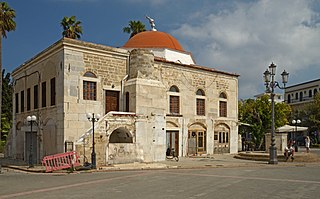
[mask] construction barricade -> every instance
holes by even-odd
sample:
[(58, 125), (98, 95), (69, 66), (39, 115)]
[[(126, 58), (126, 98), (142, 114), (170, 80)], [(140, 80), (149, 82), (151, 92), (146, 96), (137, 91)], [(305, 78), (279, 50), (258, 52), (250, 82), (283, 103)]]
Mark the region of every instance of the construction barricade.
[(50, 172), (69, 168), (73, 168), (77, 166), (80, 166), (79, 156), (78, 156), (77, 152), (73, 151), (69, 152), (63, 153), (47, 156), (45, 156), (42, 161), (42, 165), (45, 166), (46, 170), (46, 172)]

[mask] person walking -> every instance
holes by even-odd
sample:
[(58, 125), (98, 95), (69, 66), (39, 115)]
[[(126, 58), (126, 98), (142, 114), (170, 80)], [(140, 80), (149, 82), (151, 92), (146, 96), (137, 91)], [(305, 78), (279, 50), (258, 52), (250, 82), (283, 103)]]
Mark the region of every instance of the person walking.
[(308, 136), (306, 136), (305, 141), (305, 145), (307, 153), (309, 153), (310, 149), (310, 137)]

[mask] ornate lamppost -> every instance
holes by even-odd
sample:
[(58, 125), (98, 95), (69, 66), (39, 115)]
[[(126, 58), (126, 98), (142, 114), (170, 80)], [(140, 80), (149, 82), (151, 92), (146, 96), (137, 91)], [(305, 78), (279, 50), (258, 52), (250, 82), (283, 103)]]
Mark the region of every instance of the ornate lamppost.
[(292, 140), (294, 136), (294, 139), (296, 143), (295, 144), (295, 151), (298, 152), (298, 144), (296, 139), (297, 133), (297, 127), (299, 123), (300, 125), (301, 121), (300, 119), (294, 119), (293, 121), (292, 119), (292, 124), (296, 125), (295, 126), (295, 132), (293, 137), (292, 135), (291, 138)]
[(32, 128), (34, 123), (35, 124), (37, 125), (37, 121), (36, 123), (37, 117), (34, 115), (30, 116), (26, 116), (28, 117), (26, 118), (28, 123), (30, 124), (30, 139), (29, 154), (29, 166), (30, 168), (34, 167), (33, 162), (33, 138), (32, 140), (33, 130)]
[(281, 89), (284, 89), (287, 82), (288, 82), (288, 78), (289, 74), (284, 70), (281, 75), (282, 77), (282, 82), (284, 85), (282, 88), (277, 81), (276, 82), (274, 78), (276, 71), (276, 65), (272, 63), (271, 64), (267, 70), (263, 73), (264, 75), (264, 79), (266, 87), (266, 92), (270, 94), (272, 110), (271, 116), (272, 120), (271, 129), (271, 144), (269, 148), (269, 164), (278, 164), (277, 155), (277, 151), (275, 139), (275, 124), (274, 117), (275, 119), (274, 110), (274, 98), (275, 94), (274, 93), (274, 89), (277, 87)]
[(92, 166), (91, 167), (92, 169), (96, 169), (96, 158), (95, 147), (94, 130), (95, 122), (99, 121), (100, 117), (100, 114), (95, 115), (94, 113), (87, 113), (87, 118), (91, 123), (92, 121), (92, 145), (91, 162)]

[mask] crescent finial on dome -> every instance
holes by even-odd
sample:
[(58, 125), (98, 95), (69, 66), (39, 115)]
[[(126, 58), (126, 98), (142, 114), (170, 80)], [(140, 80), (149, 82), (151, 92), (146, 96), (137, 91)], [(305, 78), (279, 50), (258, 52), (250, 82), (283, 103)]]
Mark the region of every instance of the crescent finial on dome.
[(154, 19), (153, 19), (150, 17), (146, 15), (147, 20), (148, 19), (151, 26), (151, 30), (153, 31), (157, 31), (156, 27), (155, 29), (155, 24)]

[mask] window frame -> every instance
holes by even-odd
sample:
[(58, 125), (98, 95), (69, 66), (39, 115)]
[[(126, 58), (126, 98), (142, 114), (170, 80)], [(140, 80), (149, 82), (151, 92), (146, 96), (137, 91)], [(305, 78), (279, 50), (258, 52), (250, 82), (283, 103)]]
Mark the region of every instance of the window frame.
[(23, 89), (20, 93), (20, 111), (22, 114), (25, 110), (24, 109), (24, 105), (25, 99), (23, 98), (25, 98), (24, 94), (24, 90)]
[(46, 81), (45, 81), (41, 83), (41, 107), (44, 108), (47, 106), (46, 100), (47, 102), (46, 89), (47, 91), (46, 86)]
[[(83, 100), (86, 100), (97, 101), (97, 82), (93, 81), (91, 81), (83, 80)], [(91, 87), (92, 85), (93, 87), (93, 88)]]
[(32, 108), (37, 109), (39, 108), (39, 85), (34, 85), (33, 90), (33, 103), (34, 101), (33, 105), (34, 107)]
[(226, 93), (225, 92), (221, 92), (219, 95), (219, 117), (228, 117), (228, 98)]
[(50, 106), (55, 106), (56, 104), (56, 78), (54, 77), (50, 79)]
[(206, 96), (204, 90), (200, 89), (198, 89), (195, 94), (196, 94), (196, 115), (199, 116), (205, 116), (206, 114)]
[[(99, 97), (98, 95), (99, 85), (98, 83), (100, 82), (95, 73), (94, 73), (90, 71), (86, 71), (80, 80), (81, 80), (81, 99), (89, 102), (90, 101), (95, 102), (93, 101), (98, 101)], [(90, 89), (90, 84), (93, 85), (93, 91), (91, 91), (92, 89), (91, 87)], [(88, 82), (89, 84), (89, 91), (88, 88)]]
[(181, 111), (181, 105), (180, 107), (181, 102), (180, 101), (181, 97), (180, 90), (176, 85), (172, 85), (169, 89), (168, 92), (168, 96), (169, 100), (168, 101), (169, 107), (168, 111), (170, 115), (180, 115)]

